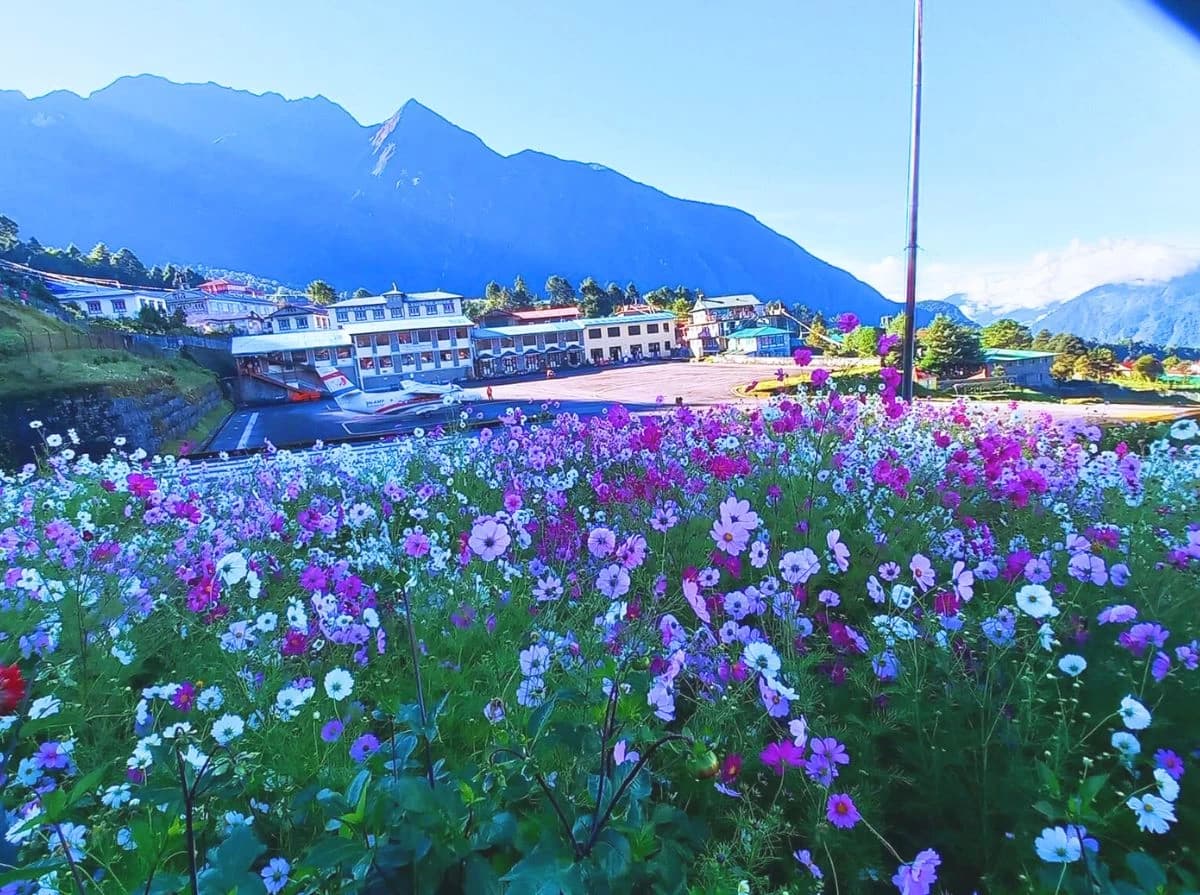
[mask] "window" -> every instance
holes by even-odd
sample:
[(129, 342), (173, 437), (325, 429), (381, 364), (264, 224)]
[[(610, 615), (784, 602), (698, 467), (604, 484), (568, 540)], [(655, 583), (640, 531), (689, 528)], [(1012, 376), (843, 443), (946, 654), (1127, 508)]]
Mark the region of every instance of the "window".
[(385, 310), (382, 308), (372, 308), (372, 318), (376, 320), (381, 320), (385, 318)]
[(355, 343), (358, 348), (369, 348), (371, 345), (371, 335), (359, 335), (355, 337)]
[(620, 360), (621, 354), (620, 347), (614, 346), (609, 348), (609, 353), (610, 359), (616, 361)]
[(309, 329), (309, 320), (305, 317), (300, 317), (296, 319), (296, 329)]
[(672, 347), (671, 342), (667, 341), (663, 343), (663, 349), (669, 352), (670, 351)]
[(415, 365), (416, 357), (412, 354), (405, 354), (400, 356), (400, 362), (402, 366), (411, 366)]
[(413, 304), (410, 309), (410, 315), (415, 317), (420, 316), (421, 312), (421, 305)]
[(620, 327), (607, 327), (607, 336), (611, 338), (620, 337)]
[(336, 319), (340, 322), (348, 322), (349, 316), (347, 311), (343, 310), (337, 310), (336, 313)]
[(123, 299), (114, 299), (112, 302), (113, 311), (123, 313), (126, 311), (126, 301)]
[(291, 323), (289, 319), (285, 318), (281, 318), (277, 320), (277, 327), (279, 331), (289, 331), (291, 328)]
[(409, 345), (412, 341), (412, 333), (405, 331), (396, 333), (397, 340), (400, 345)]
[(537, 341), (537, 336), (528, 334), (521, 337), (523, 347), (536, 347)]
[(601, 338), (601, 330), (598, 328), (588, 329), (587, 337), (590, 339), (597, 339)]
[(446, 351), (440, 351), (440, 357), (441, 363), (446, 364), (451, 364), (452, 362), (453, 352), (448, 350)]
[(660, 351), (659, 345), (657, 342), (649, 343), (648, 349), (650, 355), (655, 356), (659, 355)]
[(432, 365), (433, 361), (433, 351), (424, 351), (420, 353), (420, 359), (423, 365)]
[(437, 316), (437, 302), (429, 302), (424, 305), (424, 313), (428, 316)]
[(361, 370), (368, 371), (372, 371), (374, 368), (374, 358), (369, 356), (365, 356), (360, 358), (359, 359), (359, 366)]
[(319, 348), (314, 350), (314, 361), (320, 363), (328, 363), (331, 359), (330, 349), (326, 348)]
[(424, 329), (416, 332), (416, 335), (418, 342), (428, 343), (432, 341), (433, 331), (434, 330)]
[(469, 361), (470, 357), (470, 349), (458, 349), (458, 359), (461, 361)]
[(386, 333), (375, 334), (374, 341), (374, 345), (381, 347), (390, 347), (390, 336)]
[(446, 344), (450, 342), (451, 334), (450, 329), (438, 329), (436, 332), (437, 341), (441, 344)]
[(446, 314), (453, 314), (455, 311), (455, 305), (453, 301), (443, 301), (442, 304), (442, 312)]
[(308, 362), (307, 351), (293, 351), (291, 354), (291, 362), (294, 364), (305, 364)]
[(628, 335), (633, 336), (639, 336), (641, 333), (641, 329), (640, 325), (630, 325), (628, 328)]
[(509, 337), (505, 337), (500, 340), (502, 348), (510, 348), (510, 349), (515, 347), (515, 340)]
[(393, 370), (393, 358), (389, 355), (378, 358), (379, 368), (381, 372)]
[(394, 319), (398, 319), (403, 317), (404, 315), (402, 306), (398, 306), (390, 308), (390, 316)]
[(352, 352), (350, 346), (340, 346), (336, 348), (336, 356), (339, 361), (350, 360)]
[(464, 341), (468, 339), (468, 329), (465, 327), (460, 327), (455, 329), (454, 334), (457, 340)]
[(90, 313), (101, 313), (101, 301), (87, 301), (87, 311)]
[(591, 350), (591, 359), (593, 363), (598, 363), (603, 360), (603, 350), (599, 348), (595, 348)]
[(647, 334), (653, 334), (659, 332), (659, 324), (655, 323), (649, 323), (646, 327)]

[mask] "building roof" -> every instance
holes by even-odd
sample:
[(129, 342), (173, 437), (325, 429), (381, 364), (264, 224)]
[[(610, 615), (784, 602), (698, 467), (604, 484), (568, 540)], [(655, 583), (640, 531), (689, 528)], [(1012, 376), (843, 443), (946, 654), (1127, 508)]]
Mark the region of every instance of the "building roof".
[(287, 351), (342, 346), (349, 346), (351, 342), (350, 334), (342, 330), (311, 330), (307, 331), (241, 336), (234, 336), (231, 341), (231, 353), (235, 356), (242, 356), (266, 354), (279, 351)]
[(429, 328), (474, 327), (473, 321), (463, 315), (444, 315), (446, 316), (400, 318), (341, 323), (338, 330), (356, 335), (383, 332), (404, 331)]
[(1057, 356), (1055, 352), (1026, 350), (987, 348), (983, 350), (983, 359), (988, 362), (998, 362), (1045, 358), (1053, 358)]
[(651, 313), (631, 315), (618, 315), (602, 317), (580, 319), (578, 323), (586, 327), (603, 326), (609, 325), (638, 324), (645, 322), (676, 321), (676, 314), (669, 312), (664, 311)]
[(324, 307), (297, 303), (287, 303), (277, 308), (274, 312), (268, 315), (272, 317), (289, 315), (308, 314), (328, 315), (328, 309)]
[(709, 309), (743, 307), (761, 305), (761, 301), (757, 296), (748, 293), (719, 296), (705, 296), (696, 300), (693, 309)]
[(407, 297), (411, 299), (428, 301), (429, 300), (445, 300), (462, 299), (463, 295), (437, 290), (434, 291), (407, 293)]
[(583, 329), (583, 321), (554, 321), (556, 322), (522, 324), (482, 327), (477, 327), (473, 334), (473, 338), (515, 338), (526, 335), (568, 333), (581, 334)]
[(512, 316), (517, 319), (531, 323), (539, 322), (552, 318), (577, 318), (582, 316), (579, 308), (572, 306), (559, 306), (561, 307), (539, 308), (524, 310), (512, 310), (502, 312)]
[(331, 303), (329, 307), (335, 309), (340, 309), (378, 305), (393, 305), (398, 302), (409, 301), (433, 301), (462, 299), (462, 295), (440, 291), (412, 293), (406, 293), (393, 289), (379, 295), (367, 296), (345, 299)]
[(767, 325), (762, 325), (743, 329), (730, 333), (726, 338), (733, 339), (754, 338), (774, 336), (788, 336), (792, 335), (788, 331), (781, 328)]

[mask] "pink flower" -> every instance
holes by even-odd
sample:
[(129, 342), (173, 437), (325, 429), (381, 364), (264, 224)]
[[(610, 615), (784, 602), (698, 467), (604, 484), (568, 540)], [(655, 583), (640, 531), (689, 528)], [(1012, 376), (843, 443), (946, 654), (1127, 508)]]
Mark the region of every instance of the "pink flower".
[(589, 534), (587, 544), (589, 552), (596, 558), (602, 558), (608, 556), (616, 546), (616, 537), (614, 532), (609, 529), (601, 527), (592, 530)]
[(748, 543), (750, 530), (739, 522), (732, 522), (722, 518), (714, 522), (710, 534), (718, 549), (732, 556), (738, 555), (744, 551)]
[(511, 542), (507, 527), (491, 518), (481, 520), (474, 525), (467, 544), (473, 552), (486, 562), (493, 561), (504, 553)]
[(823, 368), (813, 369), (811, 376), (811, 383), (817, 388), (823, 387), (828, 381), (830, 377), (830, 371)]
[(849, 548), (840, 541), (840, 530), (834, 529), (827, 534), (827, 545), (833, 556), (834, 560), (840, 571), (844, 572), (848, 570), (850, 553)]
[(861, 820), (861, 816), (849, 795), (845, 794), (833, 794), (827, 800), (827, 818), (831, 824), (841, 829), (851, 829)]
[(921, 554), (915, 554), (910, 563), (910, 570), (915, 580), (920, 587), (922, 591), (926, 591), (934, 585), (936, 578), (932, 565), (929, 559)]
[(860, 319), (853, 313), (847, 312), (838, 315), (835, 319), (835, 324), (843, 334), (847, 334), (855, 330), (860, 324)]
[(760, 754), (760, 759), (779, 776), (783, 776), (787, 766), (796, 767), (803, 767), (803, 750), (795, 745), (791, 740), (784, 739), (769, 744)]
[(886, 355), (901, 341), (900, 336), (892, 334), (885, 334), (880, 337), (878, 345), (878, 353), (881, 357)]
[(596, 588), (609, 599), (617, 599), (630, 591), (630, 577), (628, 571), (621, 566), (613, 563), (600, 571), (596, 583)]

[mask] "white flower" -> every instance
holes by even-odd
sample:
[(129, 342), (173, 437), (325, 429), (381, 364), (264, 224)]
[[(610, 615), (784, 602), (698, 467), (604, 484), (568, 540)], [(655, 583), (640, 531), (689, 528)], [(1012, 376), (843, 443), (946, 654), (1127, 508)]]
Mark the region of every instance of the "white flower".
[(215, 720), (212, 727), (212, 737), (220, 746), (226, 746), (233, 740), (242, 735), (245, 725), (243, 720), (240, 716), (233, 714), (226, 714)]
[(37, 720), (50, 717), (58, 713), (61, 707), (61, 702), (57, 697), (51, 696), (45, 696), (33, 701), (28, 712), (28, 717), (32, 720)]
[(1162, 834), (1167, 832), (1170, 824), (1176, 821), (1172, 805), (1161, 797), (1149, 793), (1138, 796), (1131, 796), (1126, 804), (1136, 814), (1136, 821), (1139, 829), (1155, 834)]
[(1073, 833), (1069, 833), (1062, 827), (1044, 828), (1034, 844), (1037, 855), (1042, 860), (1049, 863), (1071, 863), (1079, 860), (1082, 854), (1082, 845), (1078, 836)]
[(1131, 734), (1125, 731), (1118, 731), (1113, 734), (1111, 740), (1111, 746), (1121, 754), (1122, 759), (1130, 761), (1141, 752), (1141, 747), (1139, 741)]
[(547, 672), (550, 666), (549, 649), (543, 644), (538, 643), (531, 646), (520, 652), (519, 657), (521, 671), (526, 677), (539, 678)]
[(124, 850), (129, 851), (136, 850), (137, 846), (131, 829), (127, 827), (121, 827), (116, 834), (116, 843)]
[(52, 448), (59, 448), (63, 443), (63, 437), (56, 433), (46, 436), (46, 445)]
[(328, 696), (336, 702), (340, 701), (350, 695), (354, 686), (354, 679), (349, 672), (341, 668), (335, 668), (326, 674), (324, 681), (325, 690)]
[(232, 586), (242, 581), (246, 576), (248, 568), (245, 557), (239, 552), (228, 553), (218, 561), (216, 568), (217, 576), (227, 585)]
[(1035, 619), (1039, 619), (1058, 614), (1050, 594), (1044, 586), (1036, 584), (1029, 584), (1019, 589), (1016, 595), (1016, 601), (1019, 609)]
[(1124, 724), (1129, 730), (1141, 730), (1147, 728), (1151, 722), (1151, 716), (1148, 710), (1138, 701), (1130, 695), (1122, 699), (1118, 713), (1121, 717)]
[(794, 744), (796, 747), (803, 749), (807, 741), (807, 724), (806, 719), (802, 714), (801, 718), (789, 720), (789, 732), (793, 738)]
[(759, 672), (769, 681), (774, 681), (781, 667), (781, 660), (776, 651), (770, 644), (763, 642), (753, 642), (746, 645), (743, 654), (743, 660), (747, 666)]
[(1194, 439), (1200, 436), (1200, 427), (1195, 420), (1190, 418), (1176, 421), (1170, 428), (1170, 434), (1172, 438), (1179, 440), (1186, 441)]
[(223, 694), (219, 687), (215, 686), (209, 686), (204, 689), (198, 694), (196, 702), (198, 709), (206, 711), (214, 711), (220, 708), (223, 703)]
[(87, 845), (86, 840), (87, 830), (84, 826), (69, 822), (64, 822), (55, 829), (58, 835), (54, 837), (56, 847), (62, 849), (64, 845), (73, 860), (78, 861), (83, 859)]
[(804, 584), (820, 569), (821, 563), (815, 552), (806, 547), (798, 551), (790, 551), (784, 554), (780, 561), (780, 573), (782, 578), (790, 584)]
[(29, 423), (29, 428), (35, 430), (41, 429), (43, 427), (43, 423), (38, 420), (34, 420)]
[(1166, 802), (1174, 802), (1178, 797), (1180, 790), (1179, 783), (1163, 768), (1156, 768), (1153, 774), (1155, 780), (1159, 788), (1159, 794)]
[(123, 436), (117, 436), (113, 439), (115, 447), (123, 447), (126, 443), (126, 438)]
[(915, 597), (915, 590), (910, 586), (897, 584), (892, 587), (891, 598), (893, 603), (899, 610), (905, 610), (910, 607)]
[(1072, 677), (1075, 677), (1082, 673), (1087, 667), (1087, 662), (1083, 657), (1073, 654), (1069, 654), (1063, 656), (1058, 663), (1059, 670)]

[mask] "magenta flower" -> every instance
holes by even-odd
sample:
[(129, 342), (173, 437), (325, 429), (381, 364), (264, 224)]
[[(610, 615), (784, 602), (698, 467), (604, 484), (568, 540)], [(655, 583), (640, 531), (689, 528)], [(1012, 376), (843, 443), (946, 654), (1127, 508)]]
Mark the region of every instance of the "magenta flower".
[(829, 370), (822, 368), (817, 368), (812, 371), (811, 376), (811, 381), (815, 388), (822, 388), (828, 381), (830, 377)]
[(887, 355), (895, 346), (899, 344), (901, 340), (900, 336), (892, 334), (885, 334), (880, 337), (878, 344), (878, 354), (882, 357)]
[(1155, 766), (1166, 771), (1171, 777), (1177, 781), (1181, 779), (1185, 771), (1185, 766), (1181, 757), (1172, 750), (1164, 749), (1158, 749), (1154, 756)]
[(783, 776), (787, 766), (796, 767), (802, 767), (804, 763), (803, 750), (795, 745), (791, 739), (784, 739), (769, 744), (760, 754), (760, 759), (779, 776)]
[(427, 536), (420, 532), (411, 532), (405, 537), (404, 547), (406, 555), (412, 558), (418, 558), (426, 556), (430, 551), (430, 542)]
[(848, 794), (833, 794), (828, 798), (826, 816), (830, 823), (841, 829), (852, 829), (861, 819), (861, 815)]
[(799, 366), (806, 366), (811, 363), (813, 355), (811, 350), (807, 348), (798, 348), (793, 353), (793, 359), (795, 364)]
[(835, 324), (840, 331), (844, 334), (848, 334), (858, 328), (860, 324), (860, 319), (853, 312), (846, 312), (838, 315), (835, 319)]

